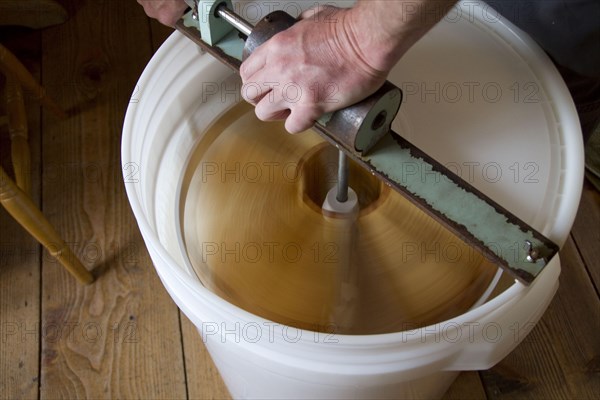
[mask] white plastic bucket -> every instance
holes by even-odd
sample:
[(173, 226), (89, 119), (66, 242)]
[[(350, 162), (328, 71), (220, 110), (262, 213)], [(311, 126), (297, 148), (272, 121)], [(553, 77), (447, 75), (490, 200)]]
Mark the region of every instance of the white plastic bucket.
[[(198, 328), (233, 398), (432, 398), (441, 396), (461, 370), (488, 369), (508, 354), (521, 341), (543, 314), (558, 287), (560, 261), (556, 256), (530, 287), (515, 283), (500, 295), (447, 322), (391, 334), (360, 336), (331, 335), (300, 330), (267, 321), (230, 304), (204, 288), (186, 259), (181, 230), (180, 197), (182, 176), (194, 145), (218, 116), (241, 99), (234, 89), (239, 80), (224, 66), (176, 32), (161, 47), (142, 74), (124, 122), (122, 150), (124, 177), (129, 200), (158, 274), (175, 302)], [(395, 129), (560, 245), (566, 240), (574, 219), (581, 192), (583, 173), (583, 148), (577, 116), (566, 87), (546, 55), (529, 38), (513, 26), (489, 16), (496, 16), (484, 3), (469, 2), (458, 6), (404, 57), (389, 78), (405, 91), (405, 102), (395, 123)], [(295, 3), (309, 7), (312, 2)]]

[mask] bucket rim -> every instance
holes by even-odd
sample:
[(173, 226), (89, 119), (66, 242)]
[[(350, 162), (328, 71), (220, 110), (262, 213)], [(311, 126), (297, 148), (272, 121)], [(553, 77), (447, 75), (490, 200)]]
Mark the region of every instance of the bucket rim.
[[(563, 193), (562, 203), (578, 204), (582, 189), (583, 173), (583, 142), (581, 138), (581, 130), (578, 125), (575, 108), (565, 84), (546, 54), (540, 49), (536, 43), (508, 21), (500, 21), (500, 25), (507, 29), (524, 46), (532, 50), (532, 64), (543, 67), (535, 70), (543, 73), (541, 77), (545, 82), (552, 99), (560, 98), (564, 100), (556, 112), (562, 115), (561, 121), (565, 126), (562, 131), (580, 133), (569, 139), (575, 141), (565, 148), (564, 158), (570, 160), (581, 160), (581, 166), (563, 171), (566, 175), (565, 181), (570, 185)], [(152, 248), (154, 266), (163, 280), (169, 282), (169, 277), (173, 278), (197, 298), (201, 298), (204, 302), (219, 306), (219, 310), (236, 319), (251, 321), (270, 322), (229, 303), (207, 289), (196, 279), (189, 276), (163, 246), (156, 232), (144, 211), (136, 186), (132, 183), (125, 183), (126, 191), (130, 204), (147, 247)], [(504, 304), (511, 304), (529, 289), (516, 282), (497, 297), (454, 318), (450, 321), (472, 319), (486, 314)], [(345, 344), (355, 346), (392, 346), (405, 345), (402, 335), (404, 331), (391, 333), (367, 335), (335, 335), (343, 339)], [(165, 42), (150, 61), (138, 81), (138, 87), (147, 87), (146, 83), (150, 81), (155, 70), (174, 47), (182, 45), (187, 38), (175, 31)], [(129, 105), (124, 120), (122, 142), (122, 166), (131, 161), (133, 153), (133, 134), (136, 123), (136, 111), (139, 103)], [(571, 226), (577, 210), (576, 206), (571, 208), (571, 213), (564, 211), (568, 225)], [(415, 329), (420, 331), (433, 330), (438, 323)], [(562, 245), (567, 238), (568, 234), (563, 237), (552, 237)], [(409, 343), (419, 344), (420, 339), (416, 338)], [(427, 341), (418, 347), (432, 346)], [(163, 263), (156, 263), (154, 257), (158, 257)], [(320, 343), (310, 343), (320, 347)], [(313, 331), (301, 330), (308, 333)], [(140, 102), (145, 101), (143, 97)]]

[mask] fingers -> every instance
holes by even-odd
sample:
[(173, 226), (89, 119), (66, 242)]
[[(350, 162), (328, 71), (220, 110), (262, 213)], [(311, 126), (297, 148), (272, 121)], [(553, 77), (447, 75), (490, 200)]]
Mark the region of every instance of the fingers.
[(256, 81), (253, 77), (265, 67), (266, 61), (266, 55), (263, 55), (264, 51), (261, 51), (261, 47), (258, 47), (242, 64), (239, 71), (243, 82)]
[(264, 99), (258, 103), (255, 109), (255, 113), (258, 119), (265, 121), (284, 120), (288, 118), (291, 112), (288, 108), (272, 107), (271, 103), (267, 102), (269, 101)]
[(287, 118), (285, 124), (285, 128), (288, 132), (292, 134), (296, 134), (304, 131), (310, 128), (314, 125), (316, 120), (321, 116), (321, 112), (314, 108), (295, 107)]
[(182, 0), (137, 0), (138, 3), (143, 6), (145, 13), (150, 17), (156, 19), (163, 24), (169, 26), (173, 27), (177, 21), (183, 14), (187, 7), (187, 4)]
[[(242, 88), (242, 97), (248, 102), (256, 106), (255, 113), (258, 118), (264, 121), (286, 119), (285, 128), (289, 133), (298, 133), (310, 128), (327, 108), (319, 90), (315, 91), (315, 82), (327, 81), (337, 78), (339, 64), (325, 57), (306, 40), (311, 35), (317, 38), (316, 43), (328, 42), (321, 37), (327, 35), (327, 26), (323, 26), (315, 33), (315, 25), (308, 18), (321, 19), (331, 15), (336, 8), (319, 6), (304, 12), (300, 17), (306, 21), (301, 21), (289, 30), (278, 34), (256, 49), (240, 66), (240, 75), (244, 84)], [(326, 66), (319, 68), (306, 68), (313, 65), (306, 61), (306, 53)]]
[(263, 121), (282, 120), (286, 119), (285, 127), (288, 132), (293, 134), (302, 132), (313, 126), (322, 113), (318, 108), (312, 105), (307, 105), (286, 102), (277, 87), (272, 89), (268, 94), (264, 95), (262, 99), (256, 104), (255, 113), (258, 118)]
[(251, 104), (256, 105), (266, 96), (270, 94), (271, 99), (273, 95), (269, 93), (273, 89), (265, 85), (262, 85), (255, 81), (244, 81), (241, 91), (242, 98), (247, 102)]
[(170, 27), (174, 27), (178, 20), (182, 17), (184, 13), (187, 8), (187, 3), (178, 3), (174, 9), (167, 10), (162, 13), (161, 14), (158, 19), (161, 23), (165, 25)]
[(281, 120), (286, 119), (285, 129), (291, 133), (299, 133), (311, 127), (316, 119), (320, 117), (321, 113), (317, 105), (312, 103), (306, 104), (302, 102), (302, 95), (300, 87), (296, 85), (298, 92), (295, 87), (290, 91), (288, 86), (273, 82), (271, 83), (265, 82), (266, 78), (262, 72), (258, 72), (250, 78), (257, 81), (245, 82), (242, 91), (242, 97), (247, 101), (256, 106), (255, 111), (256, 117), (263, 121)]
[(242, 96), (244, 100), (255, 105), (271, 90), (268, 85), (261, 84), (263, 79), (260, 73), (265, 66), (266, 61), (266, 57), (261, 54), (259, 46), (242, 64), (240, 68), (240, 76), (244, 85), (242, 88)]
[(279, 119), (284, 119), (282, 118), (276, 118), (281, 116), (283, 112), (289, 110), (289, 107), (283, 100), (279, 95), (277, 88), (273, 88), (273, 89), (263, 95), (255, 104), (255, 113), (258, 118), (264, 121)]

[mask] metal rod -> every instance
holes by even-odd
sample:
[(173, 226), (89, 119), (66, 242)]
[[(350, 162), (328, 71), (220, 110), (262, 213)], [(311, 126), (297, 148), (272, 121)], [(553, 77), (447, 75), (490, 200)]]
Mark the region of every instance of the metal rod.
[(254, 27), (253, 25), (231, 10), (224, 4), (220, 4), (217, 8), (216, 12), (218, 16), (224, 19), (235, 28), (246, 36), (250, 35)]
[(336, 199), (342, 203), (348, 201), (348, 178), (349, 170), (348, 166), (347, 157), (343, 150), (339, 150), (338, 165), (338, 177), (337, 192)]

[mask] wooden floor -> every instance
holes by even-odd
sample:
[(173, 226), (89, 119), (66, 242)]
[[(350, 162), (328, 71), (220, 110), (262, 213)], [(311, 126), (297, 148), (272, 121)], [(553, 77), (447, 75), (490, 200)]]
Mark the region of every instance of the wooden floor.
[[(40, 32), (5, 28), (0, 33), (0, 42), (11, 48), (72, 116), (67, 121), (58, 121), (28, 100), (35, 200), (89, 269), (94, 269), (99, 279), (89, 287), (79, 285), (0, 208), (0, 398), (137, 398), (144, 399), (225, 398), (229, 397), (193, 326), (178, 310), (162, 286), (152, 266), (126, 199), (120, 163), (120, 140), (123, 117), (140, 72), (170, 30), (149, 21), (134, 0), (90, 1), (64, 0), (71, 17), (67, 23)], [(563, 266), (559, 290), (539, 324), (517, 349), (489, 371), (462, 373), (445, 397), (449, 399), (554, 399), (600, 399), (600, 300), (600, 194), (586, 185), (575, 225), (561, 255)], [(0, 137), (1, 164), (10, 171), (8, 139), (4, 128)]]

